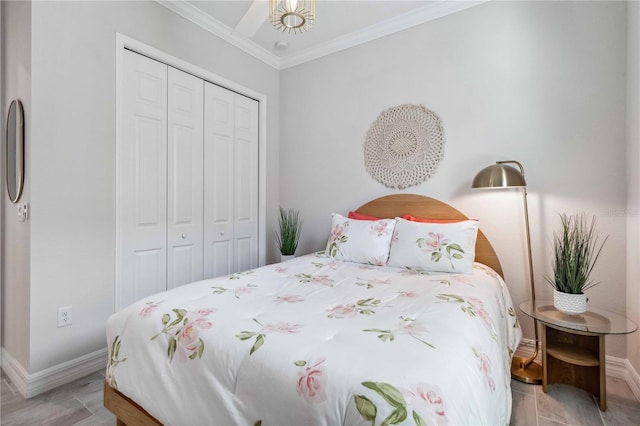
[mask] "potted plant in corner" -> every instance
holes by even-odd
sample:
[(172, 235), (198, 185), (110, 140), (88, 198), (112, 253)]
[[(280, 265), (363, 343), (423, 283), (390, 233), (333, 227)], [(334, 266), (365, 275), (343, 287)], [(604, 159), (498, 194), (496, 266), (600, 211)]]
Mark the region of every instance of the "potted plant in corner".
[(294, 257), (300, 237), (302, 226), (302, 222), (300, 219), (298, 210), (291, 208), (286, 210), (281, 207), (279, 209), (279, 225), (278, 229), (275, 233), (275, 237), (281, 254), (281, 261), (289, 260)]
[(580, 314), (586, 312), (587, 299), (584, 291), (598, 284), (589, 278), (595, 264), (608, 237), (599, 244), (599, 237), (595, 229), (595, 216), (588, 222), (584, 214), (569, 215), (560, 214), (562, 229), (560, 234), (554, 234), (553, 247), (553, 277), (545, 277), (554, 289), (554, 305), (559, 311), (573, 315)]

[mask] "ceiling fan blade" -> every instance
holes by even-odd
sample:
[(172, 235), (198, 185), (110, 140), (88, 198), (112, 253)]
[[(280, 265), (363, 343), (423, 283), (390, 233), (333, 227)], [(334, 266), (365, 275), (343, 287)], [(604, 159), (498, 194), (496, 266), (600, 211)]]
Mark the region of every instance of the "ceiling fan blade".
[(268, 0), (254, 0), (245, 14), (233, 30), (231, 34), (245, 38), (249, 38), (253, 36), (268, 18), (269, 10), (269, 4)]

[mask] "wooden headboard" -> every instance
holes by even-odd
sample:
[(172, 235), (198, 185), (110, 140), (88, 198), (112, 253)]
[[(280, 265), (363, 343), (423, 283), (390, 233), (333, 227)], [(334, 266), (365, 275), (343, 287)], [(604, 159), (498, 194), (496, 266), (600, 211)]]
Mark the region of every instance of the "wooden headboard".
[[(425, 196), (410, 194), (396, 194), (375, 199), (359, 207), (355, 212), (381, 218), (392, 218), (399, 217), (403, 215), (411, 215), (417, 217), (436, 219), (467, 219), (469, 218), (453, 207), (441, 201)], [(482, 263), (490, 267), (504, 278), (500, 262), (492, 246), (483, 233), (479, 229), (476, 244), (475, 261)]]

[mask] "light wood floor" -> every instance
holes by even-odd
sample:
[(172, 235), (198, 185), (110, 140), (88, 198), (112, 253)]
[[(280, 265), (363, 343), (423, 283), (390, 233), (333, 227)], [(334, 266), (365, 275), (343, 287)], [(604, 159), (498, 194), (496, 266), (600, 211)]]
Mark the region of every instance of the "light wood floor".
[[(543, 426), (566, 425), (640, 425), (640, 405), (624, 381), (608, 377), (607, 382), (608, 410), (603, 413), (598, 410), (596, 400), (584, 391), (570, 386), (562, 385), (550, 385), (548, 394), (542, 392), (541, 386), (528, 385), (512, 380), (513, 409), (511, 425)], [(3, 426), (19, 425), (84, 426), (116, 425), (114, 416), (102, 406), (102, 399), (104, 374), (100, 371), (30, 399), (26, 400), (19, 395), (8, 377), (2, 371), (0, 421)]]
[(2, 370), (0, 421), (0, 425), (5, 426), (13, 425), (36, 426), (99, 426), (104, 425), (115, 426), (116, 422), (115, 418), (102, 404), (104, 376), (102, 370), (27, 400), (19, 394), (10, 380)]

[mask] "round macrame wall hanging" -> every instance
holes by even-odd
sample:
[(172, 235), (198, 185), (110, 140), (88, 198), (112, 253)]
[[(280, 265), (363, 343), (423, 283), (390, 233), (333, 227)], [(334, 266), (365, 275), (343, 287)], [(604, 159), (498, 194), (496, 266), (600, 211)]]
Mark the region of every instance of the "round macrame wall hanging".
[(387, 187), (398, 189), (402, 189), (420, 184), (429, 178), (434, 172), (438, 164), (444, 155), (444, 132), (440, 118), (434, 113), (421, 105), (406, 104), (387, 109), (381, 113), (369, 128), (364, 146), (365, 168), (372, 177)]

